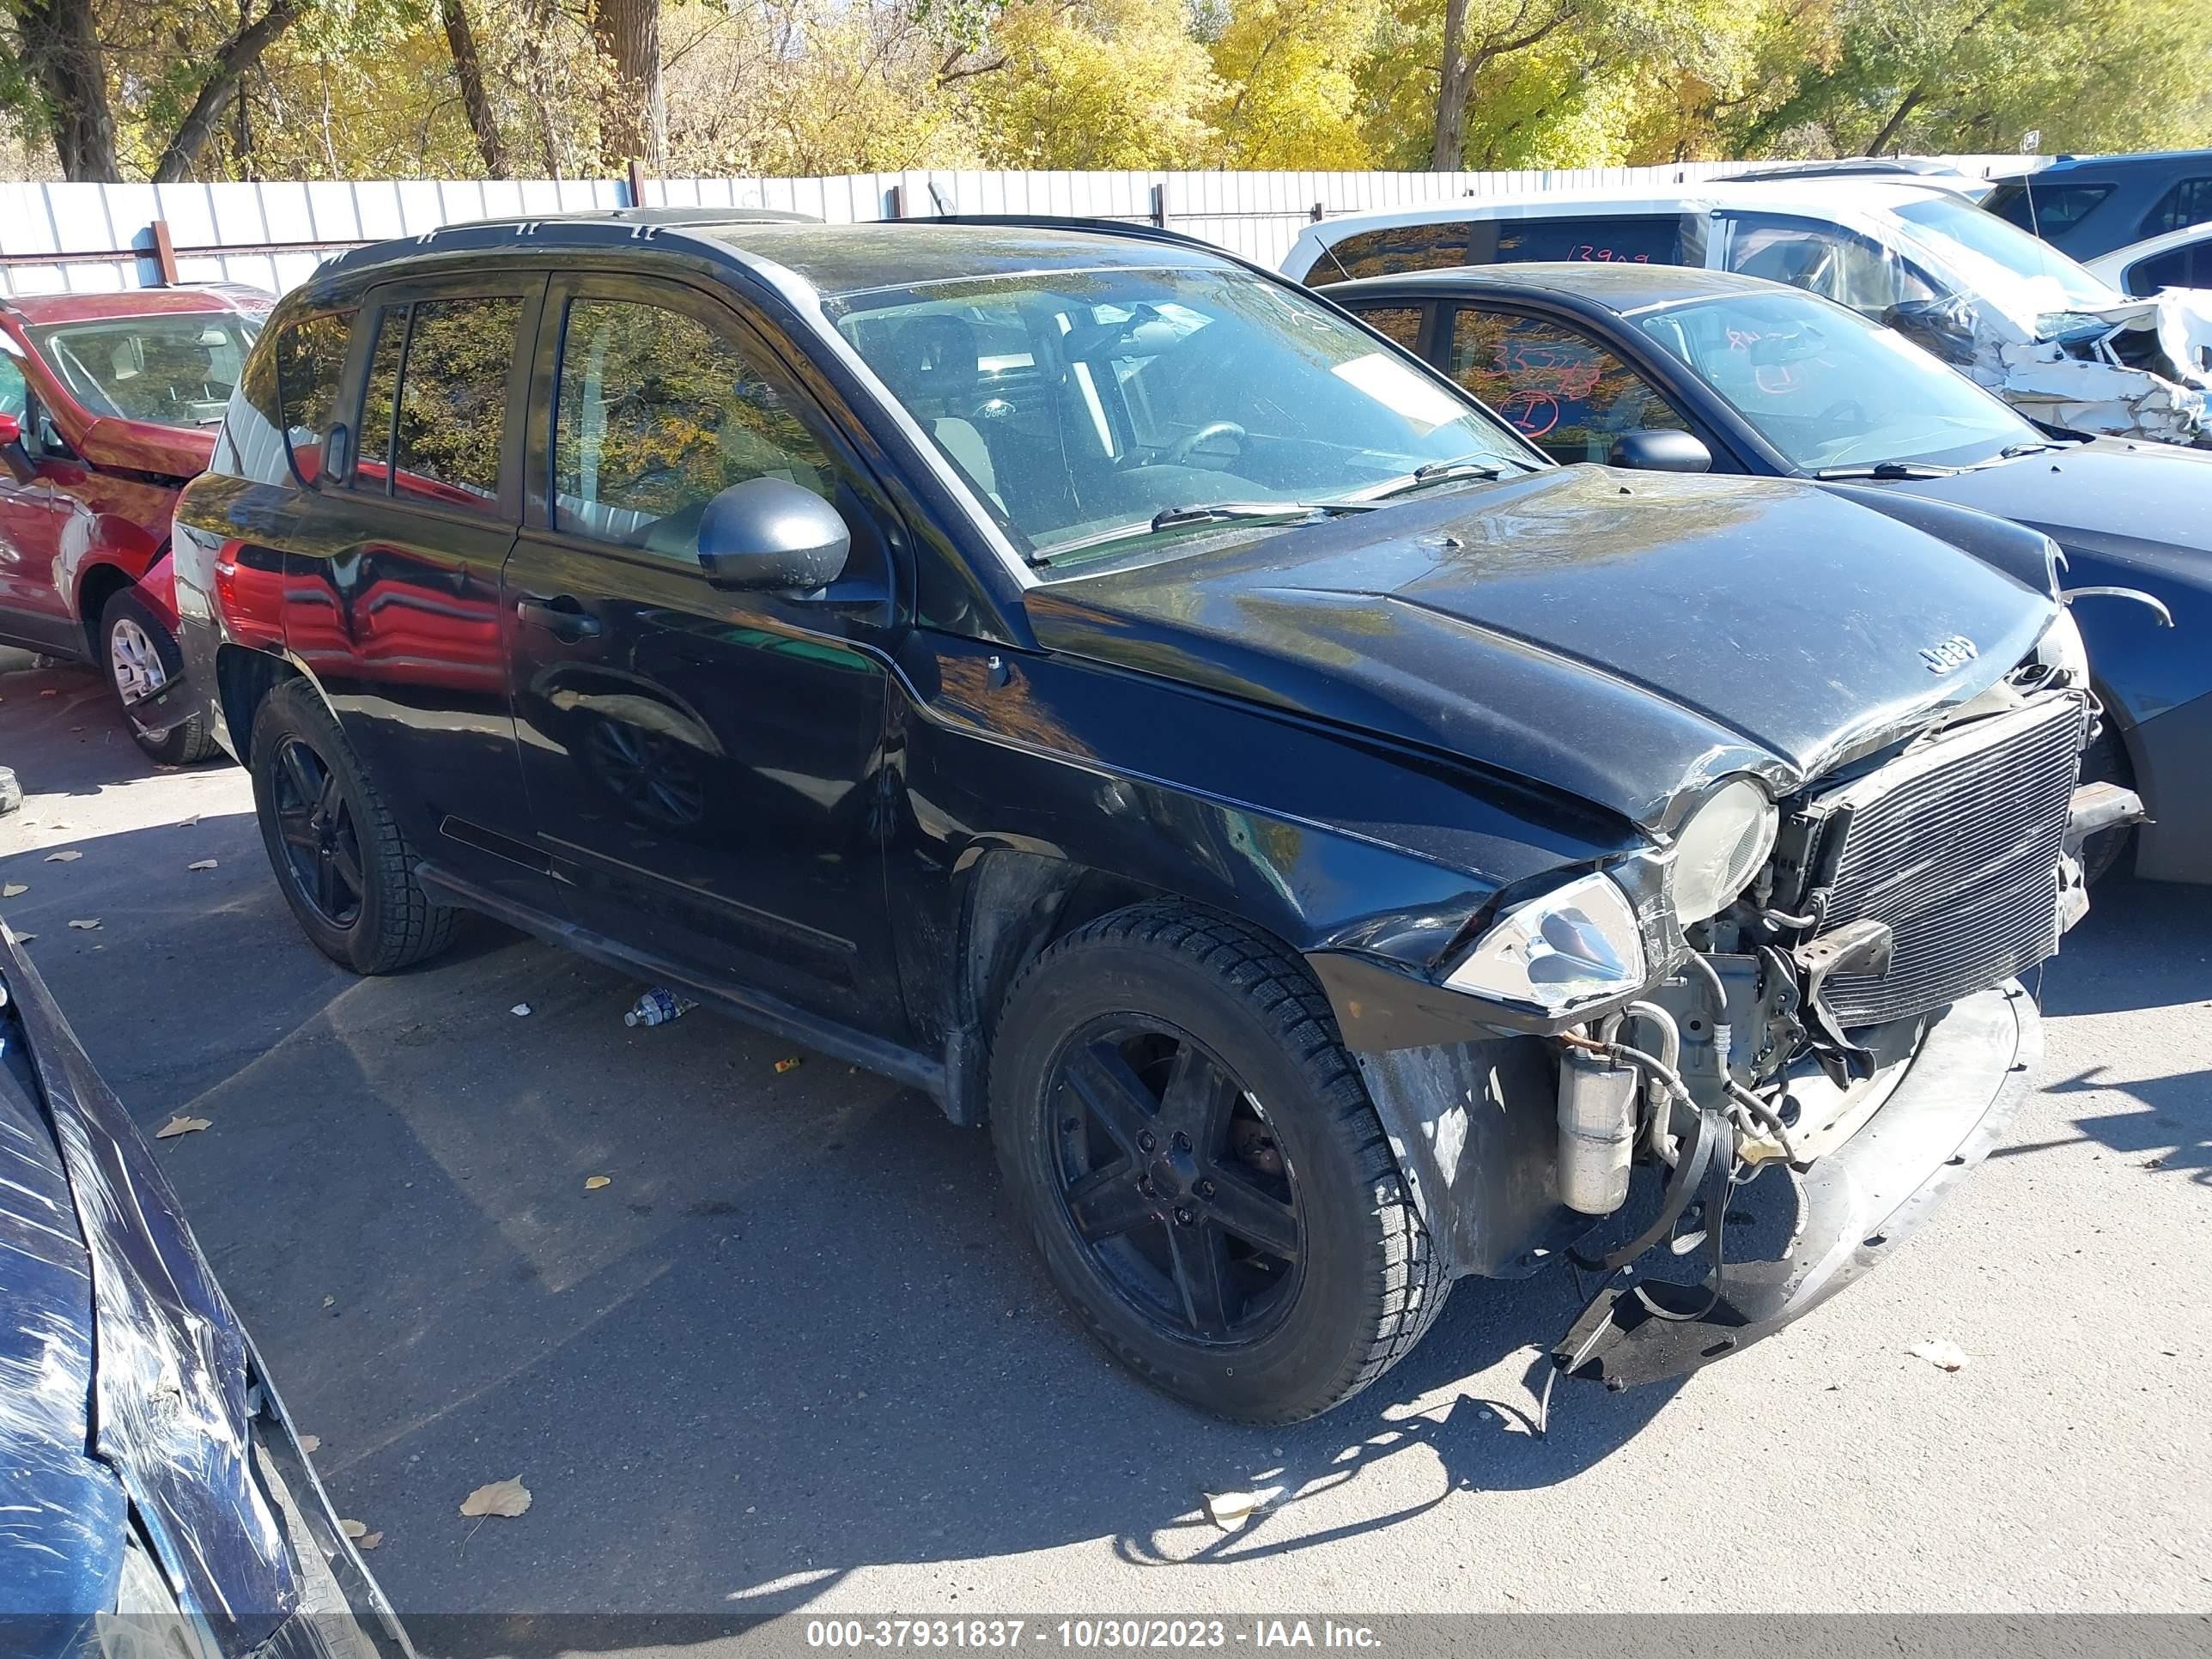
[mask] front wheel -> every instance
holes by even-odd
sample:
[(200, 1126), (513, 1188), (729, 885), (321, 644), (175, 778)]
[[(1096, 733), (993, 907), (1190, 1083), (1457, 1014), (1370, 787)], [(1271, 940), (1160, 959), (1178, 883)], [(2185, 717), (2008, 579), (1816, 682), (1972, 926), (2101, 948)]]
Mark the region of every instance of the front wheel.
[(111, 597), (103, 610), (100, 624), (111, 686), (118, 696), (136, 742), (155, 761), (171, 765), (194, 764), (211, 757), (218, 748), (208, 730), (204, 715), (197, 712), (159, 737), (142, 730), (131, 711), (135, 705), (161, 692), (181, 672), (181, 655), (173, 636), (155, 612), (135, 591), (124, 587)]
[(294, 679), (277, 685), (264, 699), (252, 724), (249, 767), (264, 842), (284, 895), (308, 939), (334, 961), (362, 975), (387, 973), (434, 956), (447, 948), (454, 934), (459, 913), (431, 902), (416, 876), (416, 857), (327, 708), (307, 681)]
[(1324, 998), (1299, 960), (1252, 929), (1178, 905), (1148, 903), (1094, 921), (1050, 947), (1017, 981), (998, 1021), (992, 1065), (992, 1120), (1001, 1168), (1054, 1281), (1095, 1337), (1115, 1356), (1164, 1390), (1231, 1419), (1276, 1424), (1316, 1416), (1367, 1386), (1410, 1350), (1441, 1309), (1449, 1286)]

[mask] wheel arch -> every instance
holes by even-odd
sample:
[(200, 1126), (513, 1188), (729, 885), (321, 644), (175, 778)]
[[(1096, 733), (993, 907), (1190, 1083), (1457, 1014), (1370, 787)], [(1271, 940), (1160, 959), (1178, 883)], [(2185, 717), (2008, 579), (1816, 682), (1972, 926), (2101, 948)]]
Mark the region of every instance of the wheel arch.
[(307, 681), (327, 705), (328, 699), (313, 675), (291, 657), (226, 641), (218, 647), (215, 659), (216, 684), (215, 692), (236, 757), (241, 764), (250, 766), (253, 723), (262, 703), (277, 685), (295, 678)]

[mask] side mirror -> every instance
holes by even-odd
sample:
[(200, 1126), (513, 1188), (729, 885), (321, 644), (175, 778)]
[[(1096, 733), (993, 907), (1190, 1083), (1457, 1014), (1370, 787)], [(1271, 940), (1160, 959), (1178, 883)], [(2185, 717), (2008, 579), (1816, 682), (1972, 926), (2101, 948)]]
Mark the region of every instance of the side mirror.
[(741, 591), (811, 591), (826, 586), (842, 573), (850, 550), (850, 531), (835, 508), (813, 492), (787, 480), (765, 477), (746, 480), (723, 489), (708, 502), (698, 525), (697, 558), (709, 581), (717, 587)]
[(1643, 428), (1621, 433), (1615, 440), (1607, 457), (1610, 465), (1619, 467), (1646, 471), (1695, 473), (1710, 471), (1713, 457), (1703, 441), (1687, 431)]
[(1957, 367), (1968, 367), (1975, 362), (1974, 321), (1969, 303), (1955, 295), (1949, 299), (1907, 300), (1893, 304), (1882, 312), (1879, 319), (1885, 326), (1895, 330), (1942, 361)]
[(4, 464), (7, 471), (19, 483), (28, 483), (35, 475), (35, 468), (23, 444), (21, 418), (12, 414), (0, 413), (0, 464)]

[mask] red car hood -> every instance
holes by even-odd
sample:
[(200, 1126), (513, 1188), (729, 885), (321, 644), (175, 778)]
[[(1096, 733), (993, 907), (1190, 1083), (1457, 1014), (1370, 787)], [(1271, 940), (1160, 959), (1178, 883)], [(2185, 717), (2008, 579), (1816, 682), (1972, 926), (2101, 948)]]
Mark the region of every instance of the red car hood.
[(216, 429), (180, 428), (107, 416), (95, 417), (76, 441), (81, 454), (95, 465), (157, 473), (183, 481), (206, 471), (212, 457)]

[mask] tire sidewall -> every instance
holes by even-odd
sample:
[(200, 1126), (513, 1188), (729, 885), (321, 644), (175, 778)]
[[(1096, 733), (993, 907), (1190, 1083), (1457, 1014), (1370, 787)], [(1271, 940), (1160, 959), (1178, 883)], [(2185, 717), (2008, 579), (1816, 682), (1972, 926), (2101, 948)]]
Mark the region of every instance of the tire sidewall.
[[(249, 767), (258, 824), (276, 882), (303, 932), (323, 954), (358, 973), (369, 972), (370, 944), (380, 936), (382, 905), (380, 868), (367, 832), (373, 821), (351, 750), (317, 695), (301, 680), (281, 684), (265, 697), (253, 723)], [(337, 777), (354, 824), (364, 878), (360, 908), (350, 927), (337, 927), (323, 918), (297, 890), (275, 810), (273, 780), (276, 752), (288, 738), (307, 742)]]
[[(1099, 1340), (1119, 1358), (1161, 1387), (1224, 1416), (1278, 1421), (1310, 1414), (1340, 1397), (1373, 1339), (1380, 1246), (1372, 1194), (1332, 1127), (1345, 1103), (1319, 1090), (1253, 1004), (1196, 960), (1135, 939), (1093, 939), (1043, 961), (1010, 997), (994, 1044), (992, 1125), (1001, 1167), (1054, 1280)], [(1157, 1328), (1103, 1273), (1060, 1203), (1049, 1081), (1054, 1062), (1076, 1032), (1097, 1018), (1131, 1012), (1189, 1033), (1227, 1065), (1258, 1103), (1291, 1167), (1300, 1206), (1304, 1260), (1292, 1304), (1269, 1331), (1245, 1344), (1208, 1346), (1178, 1340)]]

